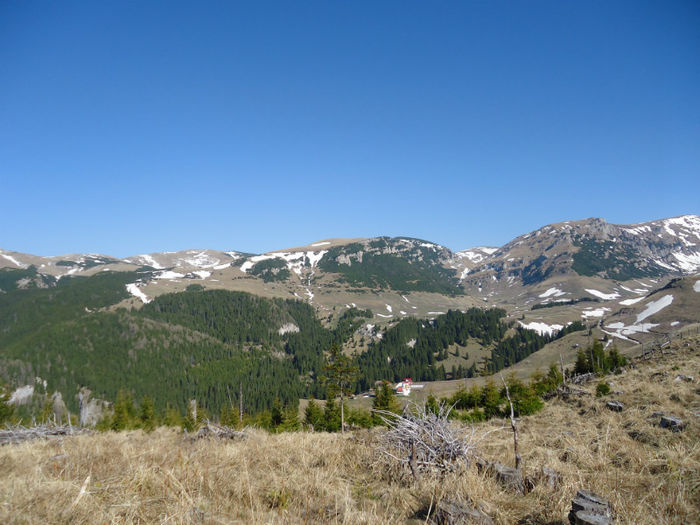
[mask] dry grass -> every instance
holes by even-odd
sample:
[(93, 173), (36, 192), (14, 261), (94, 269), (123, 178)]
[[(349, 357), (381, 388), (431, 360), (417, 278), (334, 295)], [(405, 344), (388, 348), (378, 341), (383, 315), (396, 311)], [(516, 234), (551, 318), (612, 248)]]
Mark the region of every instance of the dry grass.
[[(700, 345), (697, 340), (688, 348), (685, 341), (674, 343), (673, 353), (657, 357), (613, 378), (613, 389), (625, 392), (599, 399), (592, 396), (570, 401), (552, 400), (540, 414), (521, 420), (520, 445), (526, 475), (535, 473), (541, 466), (548, 466), (562, 473), (563, 485), (553, 490), (541, 484), (524, 497), (506, 492), (494, 481), (473, 468), (438, 479), (424, 479), (419, 487), (383, 464), (376, 451), (380, 430), (357, 432), (346, 435), (297, 433), (273, 435), (253, 430), (245, 442), (192, 441), (172, 430), (160, 429), (150, 435), (139, 432), (98, 434), (0, 447), (0, 523), (424, 523), (419, 512), (443, 498), (460, 499), (477, 504), (499, 523), (564, 523), (575, 489), (588, 488), (611, 500), (619, 523), (700, 523), (700, 468), (699, 411)], [(512, 435), (507, 427), (494, 433), (479, 447), (484, 458), (513, 464)], [(684, 432), (674, 433), (655, 425), (654, 410), (681, 417), (688, 425)], [(618, 414), (604, 409), (605, 399), (620, 399), (628, 408)], [(479, 434), (501, 426), (504, 422), (494, 420), (477, 428)], [(695, 383), (673, 381), (677, 373), (696, 376)]]

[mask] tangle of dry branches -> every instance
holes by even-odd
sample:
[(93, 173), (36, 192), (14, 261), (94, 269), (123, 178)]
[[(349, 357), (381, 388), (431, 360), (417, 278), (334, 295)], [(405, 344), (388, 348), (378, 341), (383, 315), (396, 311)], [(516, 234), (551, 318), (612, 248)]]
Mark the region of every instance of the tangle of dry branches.
[(415, 479), (419, 480), (422, 473), (443, 474), (454, 471), (461, 466), (467, 467), (471, 456), (475, 455), (477, 443), (486, 436), (476, 439), (474, 428), (465, 436), (447, 419), (453, 407), (442, 404), (438, 405), (436, 413), (423, 403), (406, 407), (401, 415), (385, 411), (375, 411), (390, 429), (382, 438), (379, 448), (380, 453), (409, 469)]

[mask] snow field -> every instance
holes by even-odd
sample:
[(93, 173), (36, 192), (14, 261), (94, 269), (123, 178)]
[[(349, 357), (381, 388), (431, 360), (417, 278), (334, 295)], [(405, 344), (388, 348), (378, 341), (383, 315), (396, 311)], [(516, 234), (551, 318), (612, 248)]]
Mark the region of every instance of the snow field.
[(0, 256), (11, 262), (17, 266), (20, 267), (24, 267), (24, 265), (19, 262), (13, 257), (12, 256), (1, 253), (0, 252)]
[(639, 298), (627, 299), (619, 302), (620, 305), (629, 306), (637, 303), (645, 299), (645, 297), (637, 297)]
[(584, 290), (594, 296), (604, 300), (612, 300), (617, 299), (621, 296), (619, 294), (615, 292), (608, 294), (605, 293), (594, 289), (586, 289)]
[(558, 297), (563, 296), (561, 295), (566, 295), (566, 293), (559, 289), (555, 287), (551, 287), (553, 288), (550, 288), (546, 291), (538, 296), (540, 298), (546, 298), (551, 296)]
[(656, 301), (651, 302), (646, 305), (646, 309), (644, 311), (637, 315), (636, 323), (639, 323), (650, 316), (658, 312), (672, 303), (674, 299), (673, 295), (669, 294)]
[(126, 284), (127, 291), (132, 295), (138, 298), (145, 304), (149, 303), (152, 300), (146, 296), (140, 289), (136, 283)]
[(534, 321), (526, 324), (520, 321), (519, 320), (519, 324), (524, 328), (529, 329), (535, 331), (541, 335), (552, 335), (562, 329), (563, 329), (563, 325), (556, 324), (548, 325), (542, 322), (536, 322)]
[(266, 260), (277, 258), (283, 259), (287, 264), (287, 268), (300, 276), (307, 260), (311, 268), (314, 268), (327, 252), (327, 250), (322, 250), (317, 252), (312, 251), (302, 252), (279, 252), (254, 256), (247, 260), (240, 266), (240, 270), (245, 273), (257, 263)]
[(586, 319), (592, 317), (596, 318), (603, 317), (605, 313), (610, 311), (610, 309), (605, 307), (600, 307), (602, 308), (584, 310), (580, 316)]

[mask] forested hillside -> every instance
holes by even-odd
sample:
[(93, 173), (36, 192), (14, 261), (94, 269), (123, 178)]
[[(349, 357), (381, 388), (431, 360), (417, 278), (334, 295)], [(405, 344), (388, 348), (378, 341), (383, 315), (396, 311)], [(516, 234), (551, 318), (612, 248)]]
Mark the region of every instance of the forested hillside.
[[(161, 295), (139, 309), (113, 308), (128, 295), (125, 287), (143, 277), (150, 269), (137, 272), (102, 272), (90, 277), (62, 277), (57, 283), (37, 282), (35, 270), (2, 271), (3, 292), (0, 296), (0, 380), (14, 386), (35, 384), (35, 377), (46, 381), (46, 392), (60, 391), (70, 410), (78, 408), (77, 393), (82, 386), (90, 389), (95, 397), (113, 401), (120, 390), (128, 391), (135, 399), (150, 398), (159, 412), (171, 406), (183, 414), (188, 400), (196, 397), (202, 408), (216, 415), (226, 406), (237, 405), (242, 392), (245, 411), (256, 412), (277, 405), (296, 406), (300, 397), (325, 397), (326, 385), (320, 380), (328, 351), (334, 343), (343, 346), (372, 315), (372, 311), (349, 308), (321, 323), (313, 306), (298, 300), (264, 298), (246, 293), (190, 287), (187, 291)], [(464, 312), (453, 310), (430, 321), (408, 317), (390, 325), (353, 359), (360, 372), (356, 390), (365, 390), (381, 379), (396, 380), (408, 376), (420, 381), (446, 378), (443, 362), (450, 344), (465, 345), (473, 341), (492, 352), (482, 370), (494, 371), (515, 362), (540, 349), (550, 339), (521, 328), (514, 329), (504, 322), (505, 310), (472, 308)], [(474, 365), (458, 373), (472, 376), (478, 371)]]
[[(466, 346), (471, 339), (490, 350), (491, 356), (485, 364), (483, 372), (494, 373), (521, 360), (539, 350), (554, 338), (519, 326), (514, 327), (505, 323), (506, 310), (494, 308), (487, 310), (472, 308), (464, 312), (451, 310), (431, 321), (410, 318), (402, 320), (387, 330), (380, 341), (370, 346), (369, 350), (357, 358), (361, 373), (359, 385), (361, 389), (369, 389), (377, 379), (401, 380), (406, 377), (421, 381), (443, 380), (447, 378), (444, 366), (439, 362), (447, 358), (447, 350), (452, 345)], [(581, 322), (575, 322), (555, 336), (560, 337), (574, 331), (586, 328)], [(471, 377), (480, 372), (474, 364), (459, 377)]]
[(463, 293), (455, 272), (444, 267), (440, 261), (440, 250), (437, 245), (414, 239), (381, 237), (364, 243), (353, 243), (331, 248), (319, 263), (319, 268), (323, 271), (338, 274), (340, 279), (353, 285), (374, 288), (389, 288), (400, 291), (425, 291), (451, 295)]

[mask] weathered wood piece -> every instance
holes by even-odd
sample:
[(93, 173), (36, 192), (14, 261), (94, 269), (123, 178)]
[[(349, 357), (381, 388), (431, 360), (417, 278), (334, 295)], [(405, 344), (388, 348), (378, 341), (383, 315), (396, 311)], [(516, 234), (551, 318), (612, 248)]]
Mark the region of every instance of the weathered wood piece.
[(508, 491), (521, 494), (525, 494), (525, 485), (521, 470), (506, 466), (496, 461), (492, 462), (479, 458), (476, 462), (478, 470), (494, 477), (501, 486)]

